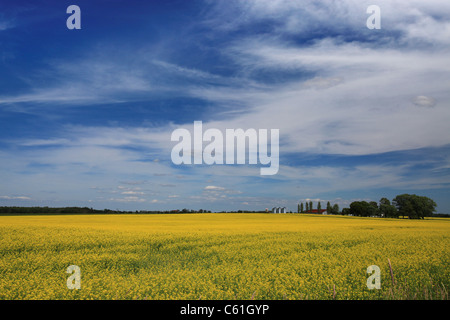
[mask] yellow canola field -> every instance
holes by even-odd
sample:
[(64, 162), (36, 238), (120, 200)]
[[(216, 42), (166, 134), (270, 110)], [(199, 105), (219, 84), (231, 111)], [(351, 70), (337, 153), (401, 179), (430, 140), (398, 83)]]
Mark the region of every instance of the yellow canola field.
[[(449, 269), (450, 220), (434, 218), (423, 220), (392, 219), (296, 214), (212, 214), (184, 214), (56, 215), (0, 216), (0, 299), (264, 299), (448, 299)], [(380, 266), (381, 289), (367, 289), (367, 268), (372, 265)], [(67, 280), (71, 275), (65, 272), (70, 264), (80, 267), (81, 289), (68, 289)]]

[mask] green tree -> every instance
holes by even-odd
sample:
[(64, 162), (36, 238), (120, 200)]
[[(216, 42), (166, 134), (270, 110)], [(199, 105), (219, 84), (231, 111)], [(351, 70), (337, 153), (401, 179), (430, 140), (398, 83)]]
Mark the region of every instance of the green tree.
[(328, 200), (327, 205), (326, 209), (327, 213), (327, 214), (331, 214), (332, 212), (332, 208), (330, 203)]
[(398, 212), (396, 207), (392, 205), (390, 201), (386, 198), (381, 198), (379, 202), (379, 208), (380, 214), (382, 217), (391, 218), (398, 218)]
[(309, 207), (310, 212), (312, 212), (313, 208), (313, 202), (311, 201), (310, 200)]
[(304, 211), (309, 212), (309, 203), (307, 202), (305, 202), (306, 208), (306, 210)]
[(420, 196), (413, 194), (403, 194), (395, 197), (393, 200), (394, 205), (398, 208), (398, 214), (404, 217), (407, 216), (411, 219), (423, 219), (432, 215), (437, 205), (433, 200), (429, 198), (424, 196)]
[(388, 198), (382, 197), (384, 198), (381, 198), (379, 202), (380, 206), (383, 205), (391, 205), (391, 203)]
[(303, 213), (304, 211), (304, 207), (302, 202), (300, 205), (300, 212)]
[(338, 204), (334, 204), (331, 211), (333, 215), (334, 214), (339, 214), (339, 208)]
[(355, 201), (350, 204), (350, 214), (354, 215), (355, 216), (364, 216), (365, 214), (364, 207), (365, 207), (363, 203), (365, 201)]
[(373, 210), (371, 210), (371, 216), (381, 216), (381, 213), (378, 207), (378, 206), (377, 202), (373, 201), (370, 201), (369, 203), (372, 208), (373, 206)]
[(321, 212), (321, 202), (319, 201), (317, 206), (317, 210), (320, 215)]
[(357, 216), (361, 216), (366, 217), (370, 216), (377, 215), (377, 210), (374, 206), (369, 203), (365, 201), (355, 201), (350, 204), (350, 211), (352, 215)]

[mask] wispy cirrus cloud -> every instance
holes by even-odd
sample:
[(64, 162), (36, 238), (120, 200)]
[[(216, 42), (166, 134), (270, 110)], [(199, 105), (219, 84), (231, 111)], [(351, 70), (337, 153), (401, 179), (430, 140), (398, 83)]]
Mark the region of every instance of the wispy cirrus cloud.
[[(373, 1), (337, 1), (328, 0), (319, 2), (314, 0), (298, 1), (280, 0), (276, 1), (266, 0), (242, 0), (224, 1), (214, 1), (211, 5), (211, 10), (207, 11), (204, 23), (219, 30), (226, 32), (258, 27), (259, 34), (266, 38), (283, 38), (295, 41), (294, 35), (299, 39), (315, 40), (330, 37), (346, 41), (371, 42), (378, 47), (394, 45), (409, 45), (416, 46), (421, 43), (439, 45), (448, 44), (450, 25), (447, 18), (450, 11), (450, 4), (440, 0), (422, 1), (418, 0), (408, 1), (397, 1), (381, 0), (376, 3), (381, 9), (383, 33), (370, 33), (365, 27), (365, 23), (368, 16), (366, 12), (367, 7), (373, 4)], [(264, 24), (271, 28), (263, 28)]]
[(0, 32), (14, 27), (14, 24), (12, 22), (4, 20), (1, 19), (1, 16), (0, 18)]
[(208, 86), (250, 86), (256, 84), (246, 79), (234, 77), (230, 78), (197, 69), (185, 67), (158, 59), (149, 58), (150, 50), (142, 48), (137, 50), (131, 58), (126, 49), (120, 50), (114, 49), (116, 56), (110, 57), (102, 51), (95, 51), (79, 58), (75, 61), (51, 60), (46, 62), (48, 68), (41, 70), (37, 70), (31, 75), (22, 77), (23, 81), (31, 88), (28, 92), (21, 92), (17, 94), (0, 96), (0, 105), (8, 105), (29, 104), (15, 110), (29, 111), (34, 108), (36, 103), (41, 108), (46, 105), (51, 108), (65, 106), (71, 106), (124, 103), (133, 103), (177, 96), (182, 97), (190, 96), (190, 88), (195, 87), (198, 83)]

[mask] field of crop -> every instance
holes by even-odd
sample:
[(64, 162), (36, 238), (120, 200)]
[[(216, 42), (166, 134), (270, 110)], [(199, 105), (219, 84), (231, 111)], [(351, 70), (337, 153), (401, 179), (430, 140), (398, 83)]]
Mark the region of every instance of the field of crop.
[[(0, 216), (0, 299), (448, 299), (450, 256), (450, 220), (440, 219), (413, 220), (288, 214), (212, 214), (142, 215), (56, 215)], [(381, 289), (368, 290), (366, 283), (368, 278), (367, 267), (375, 264), (381, 268)], [(71, 264), (81, 268), (81, 289), (68, 289), (66, 269)]]

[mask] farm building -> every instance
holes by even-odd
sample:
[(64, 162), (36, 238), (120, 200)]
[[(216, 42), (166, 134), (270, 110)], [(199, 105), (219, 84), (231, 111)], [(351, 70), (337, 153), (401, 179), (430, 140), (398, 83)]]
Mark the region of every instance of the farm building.
[(312, 209), (314, 210), (308, 210), (307, 213), (320, 214), (325, 214), (325, 215), (327, 214), (326, 209), (321, 209), (320, 212), (316, 209)]

